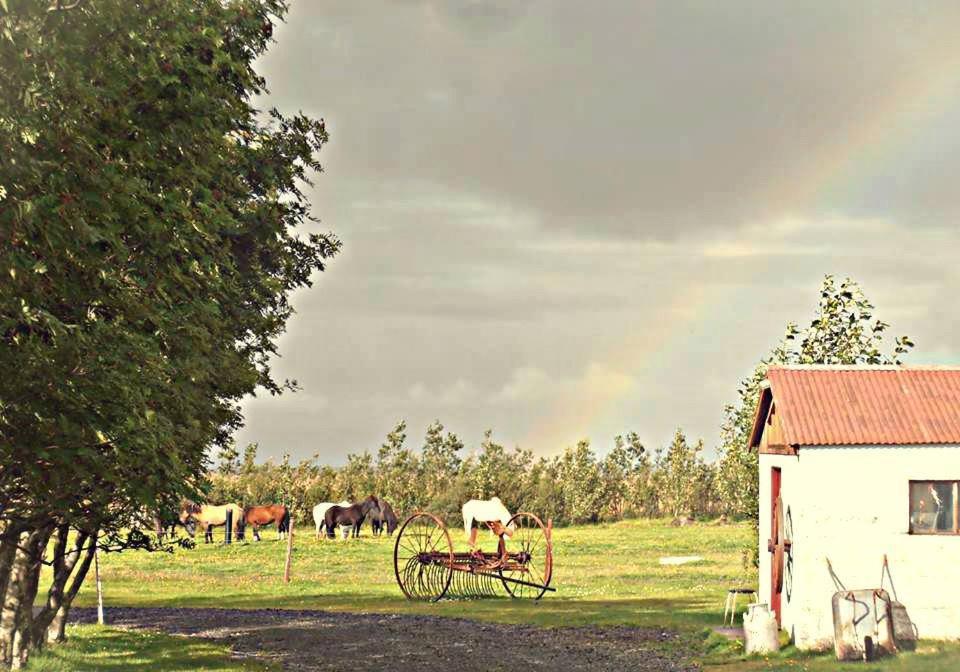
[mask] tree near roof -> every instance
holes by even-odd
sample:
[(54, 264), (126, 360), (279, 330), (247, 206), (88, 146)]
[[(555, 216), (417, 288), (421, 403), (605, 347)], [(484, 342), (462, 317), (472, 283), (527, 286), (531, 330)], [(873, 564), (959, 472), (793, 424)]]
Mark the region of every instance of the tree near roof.
[(288, 294), (309, 281), (341, 247), (333, 234), (297, 236), (292, 229), (311, 218), (303, 187), (309, 172), (321, 170), (315, 156), (328, 138), (323, 120), (256, 109), (251, 99), (265, 92), (265, 82), (253, 69), (254, 60), (269, 47), (274, 23), (287, 11), (282, 0), (0, 0), (0, 337), (0, 594), (0, 657), (5, 665), (22, 666), (31, 645), (32, 605), (41, 552), (65, 525), (93, 538), (127, 525), (148, 510), (176, 507), (181, 497), (197, 494), (209, 445), (224, 446), (242, 421), (238, 400), (258, 388), (277, 394), (293, 385), (273, 378), (268, 363), (292, 310)]
[(883, 353), (889, 324), (873, 316), (875, 308), (856, 282), (848, 278), (838, 285), (833, 275), (826, 275), (822, 283), (815, 316), (806, 328), (801, 328), (795, 323), (788, 323), (784, 338), (766, 358), (762, 359), (750, 376), (742, 381), (738, 391), (738, 401), (725, 407), (718, 470), (718, 489), (723, 507), (729, 515), (757, 517), (758, 475), (757, 454), (748, 447), (760, 387), (769, 366), (779, 364), (896, 365), (915, 345), (908, 336), (895, 337), (887, 355)]

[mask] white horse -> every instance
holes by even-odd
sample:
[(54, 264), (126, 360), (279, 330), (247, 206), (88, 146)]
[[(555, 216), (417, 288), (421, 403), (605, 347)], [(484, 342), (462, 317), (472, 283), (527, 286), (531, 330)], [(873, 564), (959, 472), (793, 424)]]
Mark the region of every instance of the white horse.
[(508, 524), (512, 517), (510, 513), (498, 497), (494, 497), (489, 500), (469, 500), (462, 507), (462, 514), (465, 532), (468, 537), (470, 548), (476, 547), (477, 528), (473, 524), (478, 523), (499, 523), (509, 537), (516, 527)]
[(313, 509), (313, 518), (315, 522), (316, 536), (319, 540), (325, 524), (325, 515), (328, 509), (334, 506), (348, 507), (351, 506), (351, 502), (346, 501), (342, 501), (338, 503), (324, 502), (316, 505)]

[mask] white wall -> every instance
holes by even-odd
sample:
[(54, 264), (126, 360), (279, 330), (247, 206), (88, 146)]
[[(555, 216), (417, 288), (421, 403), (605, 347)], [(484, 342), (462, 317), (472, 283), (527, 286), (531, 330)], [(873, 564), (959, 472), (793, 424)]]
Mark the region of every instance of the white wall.
[(848, 589), (879, 587), (883, 553), (887, 554), (897, 595), (918, 627), (921, 638), (960, 638), (960, 536), (909, 535), (909, 480), (960, 479), (960, 446), (870, 447), (801, 447), (797, 457), (760, 455), (760, 602), (770, 602), (770, 556), (766, 548), (770, 532), (770, 467), (782, 468), (782, 499), (792, 516), (793, 572), (785, 581), (782, 623), (800, 649), (832, 647), (831, 596), (836, 590), (825, 565), (827, 556)]

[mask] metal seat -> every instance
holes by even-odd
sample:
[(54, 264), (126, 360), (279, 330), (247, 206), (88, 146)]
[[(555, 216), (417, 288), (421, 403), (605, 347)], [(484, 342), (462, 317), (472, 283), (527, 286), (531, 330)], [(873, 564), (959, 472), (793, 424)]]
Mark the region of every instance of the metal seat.
[(735, 623), (737, 600), (740, 595), (747, 595), (749, 603), (749, 597), (756, 594), (756, 590), (749, 588), (738, 587), (728, 589), (724, 610), (723, 624), (726, 625), (728, 621), (727, 617), (729, 613), (729, 622), (732, 627)]

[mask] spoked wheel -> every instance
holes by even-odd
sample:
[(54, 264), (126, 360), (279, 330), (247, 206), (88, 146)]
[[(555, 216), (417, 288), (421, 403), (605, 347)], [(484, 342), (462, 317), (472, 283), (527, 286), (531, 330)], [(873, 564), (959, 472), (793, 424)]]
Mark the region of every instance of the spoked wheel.
[(517, 583), (506, 580), (502, 581), (505, 589), (512, 597), (539, 599), (546, 591), (552, 577), (552, 547), (551, 532), (536, 515), (528, 513), (518, 513), (508, 522), (508, 527), (515, 527), (512, 537), (501, 537), (501, 554), (506, 550), (508, 558), (499, 571), (502, 578), (525, 582)]
[(772, 581), (774, 592), (779, 593), (783, 590), (787, 555), (791, 552), (792, 545), (784, 519), (784, 507), (782, 498), (778, 497), (774, 504), (774, 514), (772, 522), (771, 538), (768, 542), (768, 550), (773, 555), (771, 568), (772, 572)]
[(422, 512), (413, 514), (406, 520), (398, 531), (394, 552), (395, 573), (398, 584), (409, 600), (438, 601), (446, 593), (452, 578), (454, 558), (452, 543), (448, 532), (442, 521), (434, 515)]

